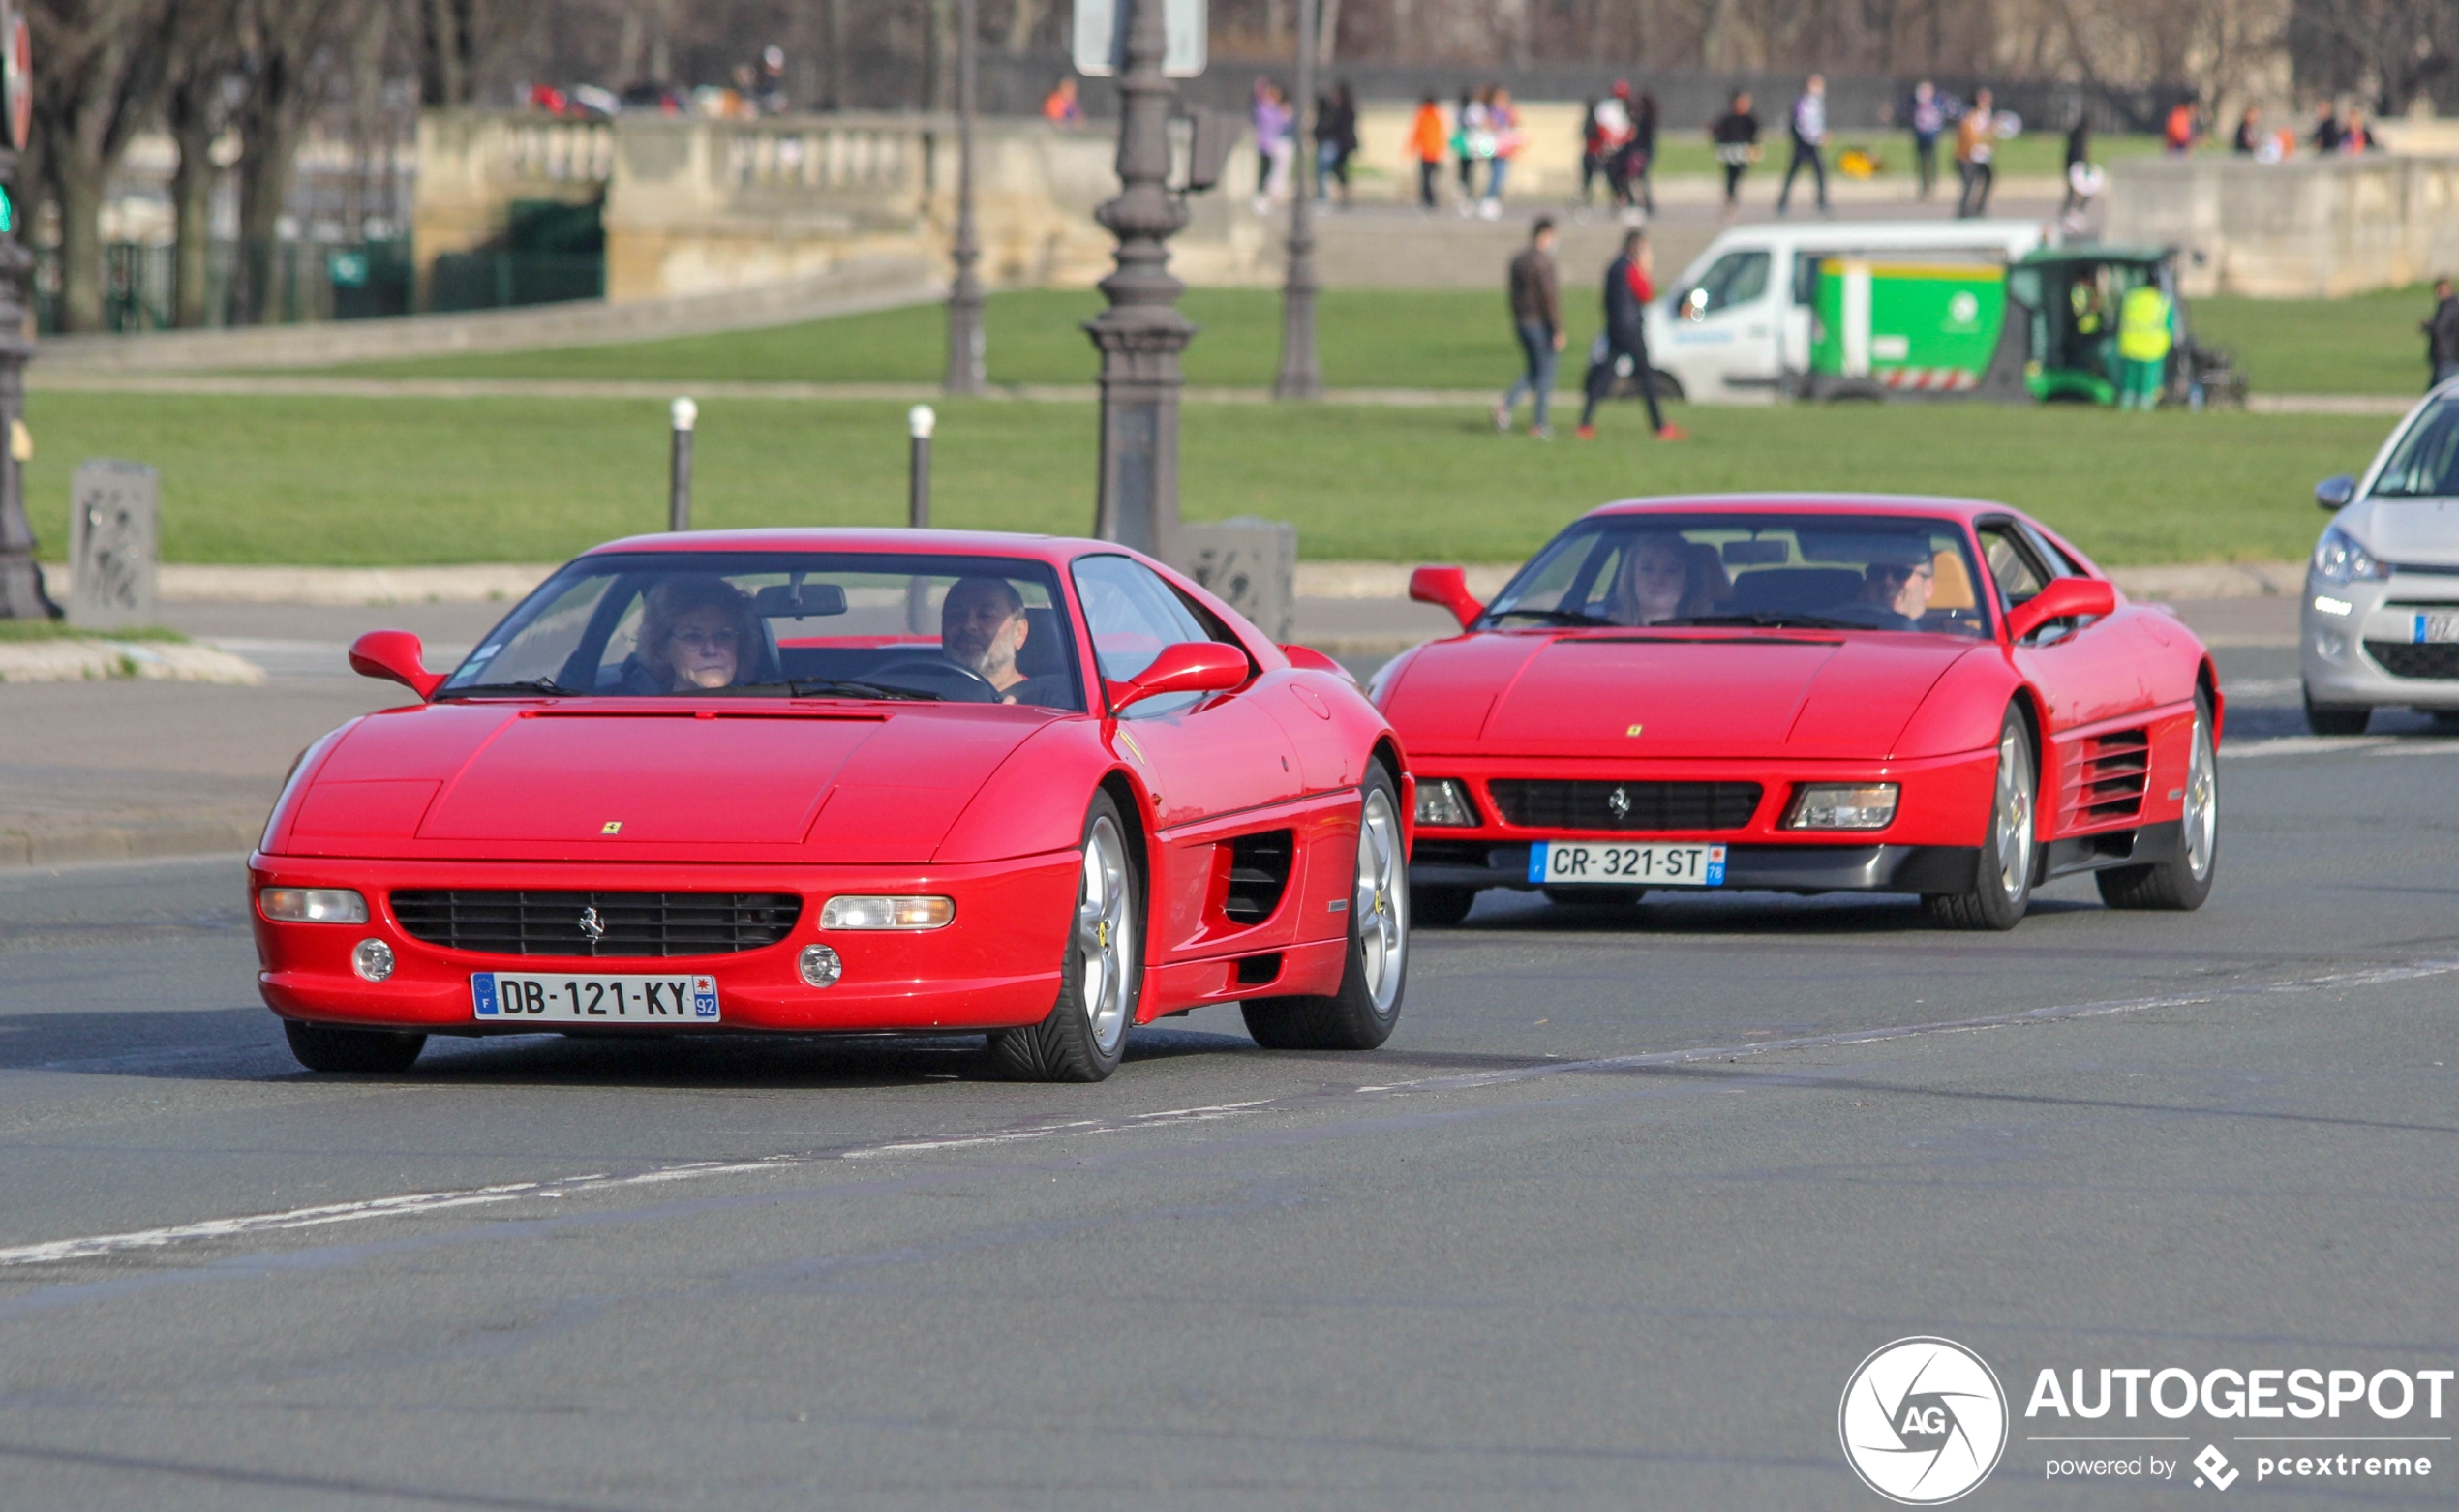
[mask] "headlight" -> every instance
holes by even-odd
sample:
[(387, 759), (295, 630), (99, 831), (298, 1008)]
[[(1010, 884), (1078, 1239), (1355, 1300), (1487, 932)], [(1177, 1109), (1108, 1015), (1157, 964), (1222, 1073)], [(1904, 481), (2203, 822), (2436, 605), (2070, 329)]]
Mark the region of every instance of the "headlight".
[(1853, 785), (1829, 784), (1806, 785), (1798, 790), (1783, 822), (1783, 828), (1797, 830), (1879, 830), (1890, 824), (1897, 806), (1899, 786), (1892, 783)]
[(955, 910), (953, 899), (940, 896), (884, 896), (843, 895), (830, 898), (821, 909), (819, 926), (825, 930), (926, 930), (941, 927), (953, 921)]
[(2356, 581), (2383, 581), (2391, 577), (2389, 568), (2378, 562), (2353, 537), (2336, 526), (2323, 531), (2313, 557), (2313, 566), (2318, 577), (2331, 584), (2345, 584)]
[(1464, 784), (1454, 779), (1421, 780), (1416, 788), (1415, 816), (1417, 825), (1443, 827), (1474, 827), (1478, 822), (1475, 808)]
[(360, 924), (370, 918), (365, 898), (356, 891), (332, 889), (265, 888), (258, 894), (259, 909), (268, 921)]

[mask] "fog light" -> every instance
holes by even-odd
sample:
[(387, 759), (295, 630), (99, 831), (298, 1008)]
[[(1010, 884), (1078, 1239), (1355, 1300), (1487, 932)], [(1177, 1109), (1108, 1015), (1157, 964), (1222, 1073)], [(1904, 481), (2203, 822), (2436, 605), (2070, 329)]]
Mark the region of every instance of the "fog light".
[(819, 927), (834, 930), (925, 930), (942, 927), (952, 921), (956, 910), (952, 899), (939, 896), (882, 896), (845, 895), (830, 898), (820, 911)]
[(1891, 823), (1897, 805), (1899, 787), (1895, 783), (1856, 785), (1806, 785), (1798, 790), (1782, 827), (1795, 830), (1878, 830)]
[(2315, 651), (2322, 659), (2336, 661), (2344, 659), (2348, 651), (2349, 642), (2347, 636), (2327, 631), (2318, 631), (2314, 637)]
[(1464, 784), (1454, 779), (1422, 780), (1417, 786), (1415, 800), (1416, 821), (1419, 825), (1442, 827), (1474, 827), (1478, 822), (1475, 808)]
[(266, 888), (259, 892), (259, 908), (270, 921), (337, 923), (366, 923), (370, 915), (364, 897), (355, 891), (332, 889)]
[(369, 938), (358, 943), (352, 953), (352, 968), (359, 977), (371, 983), (381, 983), (395, 971), (395, 954), (386, 942), (380, 939)]
[(800, 974), (808, 984), (824, 989), (838, 981), (842, 974), (842, 960), (833, 949), (825, 945), (814, 944), (804, 949), (798, 962)]

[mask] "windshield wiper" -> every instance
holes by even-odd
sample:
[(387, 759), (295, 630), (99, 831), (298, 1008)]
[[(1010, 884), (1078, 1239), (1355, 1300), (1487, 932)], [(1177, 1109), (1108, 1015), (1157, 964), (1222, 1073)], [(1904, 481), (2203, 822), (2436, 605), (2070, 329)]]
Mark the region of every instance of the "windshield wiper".
[(1769, 611), (1756, 613), (1699, 616), (1656, 621), (1651, 628), (1669, 626), (1693, 626), (1808, 627), (1861, 630), (1878, 629), (1884, 627), (1855, 620), (1849, 620), (1802, 611)]
[(1511, 608), (1488, 613), (1488, 620), (1500, 620), (1517, 617), (1536, 618), (1548, 623), (1571, 626), (1595, 627), (1615, 627), (1618, 621), (1579, 612), (1556, 609)]
[[(799, 698), (828, 695), (843, 695), (852, 697), (890, 700), (943, 701), (941, 695), (925, 690), (885, 686), (854, 680), (796, 680), (784, 685), (791, 696)], [(760, 684), (764, 689), (777, 684)]]
[(530, 680), (476, 683), (440, 690), (437, 696), (440, 698), (474, 695), (568, 696), (576, 694), (577, 690), (563, 686), (550, 675)]

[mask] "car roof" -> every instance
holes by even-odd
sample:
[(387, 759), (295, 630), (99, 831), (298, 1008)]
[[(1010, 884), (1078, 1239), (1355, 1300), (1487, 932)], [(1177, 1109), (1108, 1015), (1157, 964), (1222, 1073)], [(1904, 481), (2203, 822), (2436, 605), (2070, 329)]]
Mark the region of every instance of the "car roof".
[(1689, 513), (1706, 512), (1787, 514), (1884, 515), (1949, 519), (1967, 524), (1988, 515), (2021, 513), (2000, 502), (1968, 499), (1913, 495), (1837, 493), (1737, 493), (1640, 498), (1615, 501), (1592, 510), (1584, 518), (1658, 513)]
[(1119, 544), (1090, 539), (1015, 532), (881, 528), (770, 528), (647, 534), (623, 538), (592, 548), (585, 557), (612, 553), (677, 552), (807, 551), (967, 556), (1009, 556), (1060, 564), (1090, 551), (1133, 554)]

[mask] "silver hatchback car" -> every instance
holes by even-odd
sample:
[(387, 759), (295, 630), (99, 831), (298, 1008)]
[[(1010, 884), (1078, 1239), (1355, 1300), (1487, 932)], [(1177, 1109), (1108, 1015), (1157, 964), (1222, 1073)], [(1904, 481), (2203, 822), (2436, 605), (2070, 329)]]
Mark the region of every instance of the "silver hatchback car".
[(2334, 513), (2310, 559), (2301, 613), (2301, 671), (2307, 721), (2317, 735), (2361, 734), (2376, 707), (2406, 706), (2433, 715), (2439, 723), (2459, 723), (2459, 381), (2439, 387), (2404, 418), (2361, 477), (2334, 476), (2316, 486), (2317, 501)]

